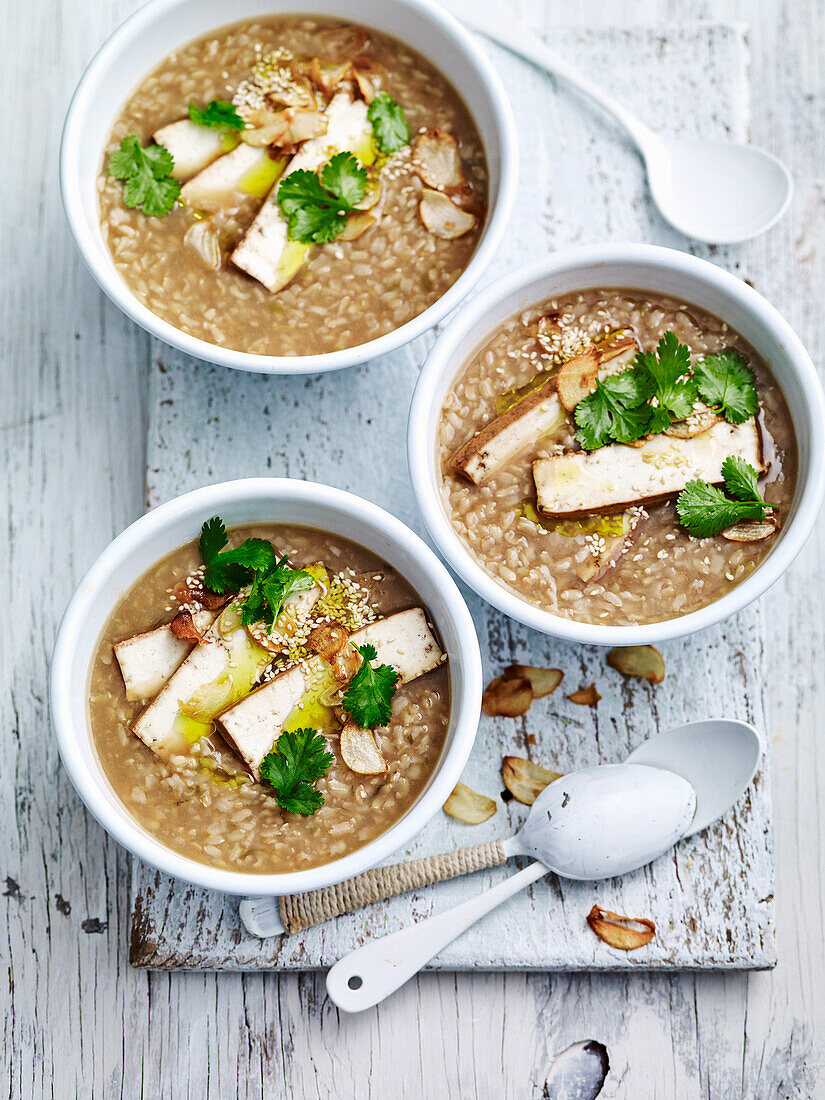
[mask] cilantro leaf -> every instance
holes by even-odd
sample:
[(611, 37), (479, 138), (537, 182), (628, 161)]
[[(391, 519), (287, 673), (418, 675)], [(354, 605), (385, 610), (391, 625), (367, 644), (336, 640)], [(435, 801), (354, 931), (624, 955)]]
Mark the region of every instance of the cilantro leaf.
[(367, 729), (373, 729), (387, 724), (391, 715), (391, 701), (396, 691), (399, 680), (399, 673), (391, 666), (384, 663), (374, 668), (371, 662), (377, 658), (377, 652), (374, 646), (367, 644), (363, 646), (355, 646), (362, 658), (362, 664), (350, 682), (349, 686), (342, 699), (342, 705), (358, 725)]
[(741, 457), (730, 456), (724, 460), (721, 470), (727, 494), (719, 487), (700, 480), (690, 481), (677, 497), (676, 508), (680, 521), (693, 537), (709, 537), (717, 535), (732, 525), (745, 521), (764, 519), (767, 508), (758, 491), (758, 472)]
[(322, 243), (334, 240), (345, 228), (348, 214), (365, 196), (368, 176), (365, 169), (350, 152), (337, 153), (322, 169), (320, 175), (305, 169), (296, 170), (284, 178), (277, 191), (277, 200), (289, 222), (289, 238), (304, 243)]
[(739, 352), (730, 349), (709, 356), (696, 365), (694, 372), (699, 394), (706, 403), (724, 416), (727, 421), (733, 424), (743, 423), (758, 411), (758, 398), (753, 374), (747, 366), (747, 361)]
[[(633, 368), (646, 372), (650, 379), (651, 387), (651, 397), (655, 399), (660, 410), (665, 410), (675, 420), (685, 419), (692, 413), (697, 397), (697, 386), (694, 380), (688, 376), (691, 368), (689, 347), (680, 343), (674, 332), (668, 331), (662, 335), (658, 343), (656, 352), (641, 352), (636, 357)], [(660, 416), (650, 430), (658, 433), (670, 426), (670, 418)]]
[(216, 99), (209, 102), (206, 108), (201, 109), (194, 103), (190, 103), (188, 110), (190, 120), (195, 124), (212, 128), (227, 127), (233, 130), (239, 131), (244, 129), (245, 125), (244, 121), (235, 109), (232, 103), (225, 100)]
[(320, 184), (350, 210), (362, 201), (365, 195), (368, 178), (366, 170), (351, 153), (342, 152), (333, 156), (320, 172)]
[[(260, 539), (248, 539), (234, 549), (221, 552), (213, 552), (208, 561), (204, 556), (205, 565), (204, 584), (211, 590), (220, 593), (237, 590), (249, 583), (252, 574), (272, 568), (277, 561), (273, 548), (268, 541)], [(205, 523), (201, 537), (201, 557), (207, 525)], [(222, 523), (223, 545), (227, 542)], [(207, 551), (211, 549), (207, 535)]]
[(595, 391), (576, 405), (574, 415), (577, 426), (577, 438), (584, 449), (590, 451), (600, 448), (613, 440), (624, 443), (633, 442), (648, 434), (651, 410), (645, 403), (649, 395), (650, 384), (643, 374), (631, 368), (597, 383)]
[(742, 458), (738, 456), (730, 456), (722, 463), (722, 472), (724, 479), (726, 491), (737, 500), (749, 503), (763, 503), (758, 487), (758, 471)]
[(220, 517), (216, 516), (203, 523), (199, 543), (199, 550), (203, 563), (207, 566), (213, 562), (221, 550), (226, 546), (228, 539), (225, 527)]
[(276, 621), (283, 609), (285, 601), (291, 594), (311, 589), (315, 583), (314, 579), (307, 571), (291, 569), (288, 565), (286, 556), (261, 578), (261, 590), (268, 609), (264, 616), (264, 622), (270, 625)]
[(110, 154), (108, 170), (112, 177), (124, 181), (123, 193), (124, 203), (128, 208), (140, 208), (148, 216), (163, 216), (171, 211), (179, 195), (181, 188), (180, 182), (170, 177), (174, 164), (172, 154), (162, 145), (151, 145), (143, 147), (136, 135), (130, 135), (121, 141), (119, 149)]
[(368, 108), (367, 117), (371, 124), (375, 141), (382, 153), (389, 154), (395, 152), (410, 141), (410, 131), (403, 110), (387, 91), (379, 91)]
[(677, 497), (676, 508), (680, 521), (692, 536), (700, 538), (718, 535), (728, 527), (747, 520), (761, 520), (765, 513), (765, 506), (761, 503), (749, 503), (732, 500), (719, 488), (703, 481), (695, 480), (688, 483)]
[(325, 739), (313, 729), (303, 728), (290, 732), (282, 733), (260, 765), (260, 777), (273, 788), (276, 801), (284, 810), (306, 816), (313, 814), (323, 805), (323, 795), (311, 785), (324, 775), (334, 761), (334, 756), (328, 751)]

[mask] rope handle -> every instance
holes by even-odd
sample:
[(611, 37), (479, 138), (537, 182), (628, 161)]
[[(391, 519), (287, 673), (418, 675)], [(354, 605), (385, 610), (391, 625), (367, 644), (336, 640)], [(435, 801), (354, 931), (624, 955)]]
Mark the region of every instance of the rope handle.
[(335, 885), (306, 893), (282, 896), (279, 900), (280, 915), (286, 933), (294, 933), (369, 904), (427, 885), (504, 863), (507, 857), (504, 848), (504, 841), (499, 839), (482, 844), (394, 865), (375, 868)]

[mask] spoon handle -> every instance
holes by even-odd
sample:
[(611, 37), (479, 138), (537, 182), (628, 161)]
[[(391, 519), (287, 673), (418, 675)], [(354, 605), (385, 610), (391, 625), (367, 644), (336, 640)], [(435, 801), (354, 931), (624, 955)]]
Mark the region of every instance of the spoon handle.
[(284, 930), (288, 933), (294, 933), (342, 914), (359, 909), (368, 904), (407, 892), (413, 889), (504, 863), (508, 856), (503, 839), (394, 865), (375, 868), (332, 886), (301, 894), (282, 896), (279, 901), (280, 915)]
[(477, 3), (471, 13), (464, 20), (468, 26), (548, 72), (560, 77), (603, 108), (617, 120), (630, 135), (644, 153), (659, 141), (656, 135), (634, 115), (567, 62), (565, 58), (551, 49), (539, 36), (510, 14), (494, 16)]
[(334, 1003), (345, 1012), (360, 1012), (377, 1004), (402, 986), (447, 945), (482, 917), (513, 895), (546, 874), (549, 869), (541, 862), (535, 862), (479, 896), (409, 927), (368, 943), (347, 955), (334, 965), (327, 975), (327, 992)]

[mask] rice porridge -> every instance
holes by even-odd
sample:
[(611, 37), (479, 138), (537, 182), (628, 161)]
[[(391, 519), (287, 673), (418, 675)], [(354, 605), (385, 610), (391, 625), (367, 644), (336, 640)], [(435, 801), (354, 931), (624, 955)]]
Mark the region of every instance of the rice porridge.
[(471, 555), (498, 583), (533, 605), (568, 619), (612, 625), (651, 623), (690, 613), (720, 598), (751, 574), (774, 546), (793, 499), (797, 465), (796, 442), (787, 405), (765, 362), (724, 322), (689, 304), (644, 291), (591, 289), (536, 305), (503, 323), (461, 369), (444, 402), (437, 435), (443, 507)]
[(229, 532), (229, 554), (221, 546), (220, 527), (164, 558), (124, 595), (104, 630), (90, 674), (90, 722), (96, 750), (114, 791), (136, 820), (164, 845), (189, 858), (226, 870), (267, 873), (299, 871), (337, 859), (378, 837), (412, 807), (437, 765), (449, 723), (449, 687), (446, 659), (418, 596), (402, 577), (371, 553), (343, 539), (304, 527), (258, 525)]
[(328, 19), (295, 16), (251, 20), (219, 29), (176, 50), (147, 75), (119, 112), (105, 149), (98, 184), (102, 230), (116, 268), (141, 303), (181, 331), (223, 347), (265, 355), (310, 355), (353, 347), (395, 330), (436, 302), (464, 271), (476, 247), (486, 214), (487, 172), (481, 138), (464, 104), (447, 79), (415, 51), (382, 33)]

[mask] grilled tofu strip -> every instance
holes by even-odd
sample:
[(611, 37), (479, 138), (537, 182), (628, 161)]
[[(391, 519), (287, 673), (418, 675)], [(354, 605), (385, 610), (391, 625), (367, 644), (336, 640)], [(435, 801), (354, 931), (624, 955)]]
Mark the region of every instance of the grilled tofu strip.
[[(328, 667), (322, 658), (316, 656), (279, 674), (220, 715), (216, 724), (228, 742), (233, 745), (256, 778), (261, 763), (281, 734), (291, 714), (300, 704), (312, 684), (322, 678)], [(398, 671), (401, 682), (408, 682), (432, 670), (441, 662), (443, 654), (429, 626), (423, 609), (416, 608), (392, 614), (350, 634), (350, 642), (362, 646), (369, 643), (376, 647), (378, 662), (390, 664)]]
[(591, 453), (579, 452), (539, 459), (533, 463), (538, 509), (542, 514), (553, 517), (574, 516), (657, 502), (668, 498), (681, 491), (689, 481), (697, 478), (715, 484), (721, 483), (721, 465), (728, 456), (739, 456), (759, 470), (763, 469), (759, 432), (755, 419), (751, 418), (739, 426), (721, 420), (703, 434), (685, 440), (656, 434), (640, 447), (611, 444)]
[(153, 140), (168, 149), (174, 160), (172, 175), (176, 180), (185, 181), (204, 169), (221, 155), (228, 152), (237, 145), (240, 139), (233, 134), (228, 136), (225, 129), (211, 128), (195, 124), (189, 119), (183, 119), (160, 128), (153, 135)]
[[(310, 245), (287, 239), (288, 221), (276, 200), (278, 181), (266, 198), (259, 212), (231, 257), (235, 265), (257, 280), (273, 293), (283, 288), (294, 276), (306, 258)], [(360, 159), (365, 160), (366, 149), (371, 149), (371, 126), (367, 117), (367, 105), (361, 100), (352, 100), (348, 92), (340, 92), (333, 97), (325, 113), (328, 121), (327, 133), (304, 143), (285, 169), (284, 177), (299, 169), (316, 171), (336, 153), (347, 151), (362, 154)]]
[(133, 731), (151, 750), (164, 757), (176, 752), (187, 752), (193, 743), (209, 732), (210, 712), (220, 710), (248, 693), (261, 673), (272, 661), (272, 654), (254, 643), (245, 627), (241, 626), (224, 634), (219, 631), (216, 621), (205, 635), (207, 644), (197, 645), (173, 674), (163, 688), (133, 724)]
[(240, 194), (261, 198), (269, 192), (282, 173), (286, 163), (285, 159), (275, 160), (270, 157), (266, 149), (240, 144), (230, 152), (219, 157), (185, 183), (181, 191), (180, 199), (186, 205), (197, 210), (216, 211), (236, 201)]
[[(158, 693), (193, 647), (194, 642), (176, 637), (172, 632), (170, 624), (166, 624), (116, 643), (113, 647), (126, 688), (127, 701), (150, 699)], [(196, 627), (201, 634), (208, 630), (217, 614), (209, 611), (198, 611), (192, 617)]]
[[(197, 646), (170, 677), (165, 685), (133, 724), (133, 731), (147, 746), (160, 755), (187, 751), (192, 744), (210, 732), (215, 715), (247, 695), (267, 666), (272, 662), (274, 654), (259, 644), (239, 621), (235, 628), (220, 630), (221, 621), (219, 617), (205, 634), (206, 644)], [(278, 625), (284, 624), (285, 637), (291, 632), (296, 608), (307, 612), (322, 593), (317, 583), (313, 589), (293, 594), (285, 603)]]
[[(486, 425), (450, 458), (449, 467), (452, 473), (480, 485), (514, 458), (536, 444), (539, 439), (560, 427), (567, 415), (558, 397), (555, 373), (546, 383)], [(635, 357), (637, 346), (633, 338), (624, 338), (620, 341), (605, 341), (604, 347), (593, 346), (600, 363), (599, 380), (617, 372)]]

